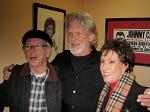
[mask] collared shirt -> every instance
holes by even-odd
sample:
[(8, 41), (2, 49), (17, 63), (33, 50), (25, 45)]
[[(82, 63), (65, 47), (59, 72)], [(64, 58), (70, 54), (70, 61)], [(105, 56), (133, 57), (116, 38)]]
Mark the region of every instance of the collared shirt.
[(48, 76), (48, 75), (45, 71), (45, 75), (42, 77), (37, 77), (31, 73), (31, 88), (30, 92), (29, 107), (29, 112), (47, 112), (47, 106), (45, 94), (45, 83)]

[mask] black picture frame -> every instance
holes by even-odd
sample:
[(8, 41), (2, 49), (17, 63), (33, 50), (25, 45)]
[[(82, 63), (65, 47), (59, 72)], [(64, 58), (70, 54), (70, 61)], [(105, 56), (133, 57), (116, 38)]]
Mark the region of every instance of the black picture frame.
[(42, 30), (44, 31), (45, 27), (45, 23), (48, 18), (52, 18), (54, 20), (55, 24), (55, 32), (54, 36), (52, 36), (53, 41), (54, 43), (55, 41), (54, 46), (52, 49), (52, 53), (50, 58), (49, 61), (52, 61), (58, 53), (62, 52), (63, 50), (64, 52), (65, 46), (65, 32), (64, 19), (66, 14), (66, 10), (50, 6), (38, 3), (33, 3), (33, 29), (37, 29)]

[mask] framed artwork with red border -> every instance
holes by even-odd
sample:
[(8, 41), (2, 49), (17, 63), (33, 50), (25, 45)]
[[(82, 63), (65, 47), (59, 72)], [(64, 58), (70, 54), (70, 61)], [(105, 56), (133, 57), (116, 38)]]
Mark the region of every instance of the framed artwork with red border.
[(132, 47), (135, 54), (135, 64), (137, 65), (150, 66), (150, 18), (106, 18), (105, 24), (106, 24), (105, 30), (106, 36), (105, 38), (105, 42), (110, 41), (112, 41), (114, 39), (125, 39), (131, 46)]

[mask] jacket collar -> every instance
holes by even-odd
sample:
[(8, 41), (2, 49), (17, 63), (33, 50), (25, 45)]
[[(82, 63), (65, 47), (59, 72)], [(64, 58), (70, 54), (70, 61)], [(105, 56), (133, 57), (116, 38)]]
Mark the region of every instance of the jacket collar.
[[(48, 62), (47, 63), (47, 67), (49, 70), (48, 79), (54, 81), (56, 81), (58, 79), (57, 76), (54, 66), (52, 65)], [(26, 62), (23, 66), (23, 67), (20, 74), (24, 76), (29, 75), (31, 74), (31, 70), (30, 70), (28, 62), (27, 64)]]

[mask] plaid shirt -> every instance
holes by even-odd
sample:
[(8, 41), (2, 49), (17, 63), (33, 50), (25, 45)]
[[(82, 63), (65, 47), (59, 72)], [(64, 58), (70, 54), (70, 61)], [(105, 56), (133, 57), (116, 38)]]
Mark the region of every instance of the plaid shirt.
[(31, 88), (30, 92), (29, 107), (29, 112), (47, 112), (47, 105), (45, 95), (45, 83), (48, 76), (49, 75), (45, 75), (42, 77), (37, 77), (31, 74)]

